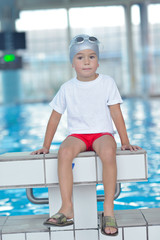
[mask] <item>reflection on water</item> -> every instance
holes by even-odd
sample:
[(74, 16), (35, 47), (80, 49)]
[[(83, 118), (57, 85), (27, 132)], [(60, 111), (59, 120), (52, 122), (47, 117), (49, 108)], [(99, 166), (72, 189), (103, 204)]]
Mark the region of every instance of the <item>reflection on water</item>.
[[(148, 100), (136, 99), (125, 99), (122, 108), (126, 124), (129, 137), (132, 144), (138, 145), (147, 150), (148, 158), (148, 182), (132, 183), (128, 183), (122, 184), (122, 190), (120, 195), (115, 202), (115, 209), (126, 209), (160, 207), (160, 133), (160, 108), (158, 107), (160, 104), (160, 99), (152, 99)], [(0, 154), (7, 152), (31, 151), (42, 146), (46, 126), (51, 110), (47, 103), (40, 104), (36, 103), (34, 104), (28, 104), (8, 106), (0, 106)], [(48, 205), (36, 205), (29, 202), (26, 197), (25, 189), (19, 189), (15, 190), (0, 190), (0, 215), (41, 214), (48, 213)], [(53, 142), (52, 145), (52, 149), (58, 149), (61, 142), (67, 135), (67, 131), (66, 116), (63, 117)], [(41, 197), (47, 197), (47, 193), (45, 189), (36, 189), (35, 192), (36, 196)], [(98, 184), (97, 189), (98, 194), (103, 193), (103, 186)], [(103, 203), (98, 203), (98, 210), (103, 210)], [(120, 147), (120, 141), (118, 135), (116, 135), (116, 141)]]

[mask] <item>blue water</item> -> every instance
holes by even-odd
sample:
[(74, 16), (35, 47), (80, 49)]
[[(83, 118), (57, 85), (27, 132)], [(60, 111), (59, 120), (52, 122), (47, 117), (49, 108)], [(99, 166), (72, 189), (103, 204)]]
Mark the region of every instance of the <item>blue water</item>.
[[(148, 182), (138, 183), (128, 183), (122, 184), (122, 188), (121, 193), (117, 200), (115, 200), (115, 210), (124, 209), (149, 208), (156, 207), (160, 207), (160, 107), (160, 99), (151, 99), (147, 100), (137, 99), (125, 99), (122, 108), (126, 124), (129, 137), (132, 144), (138, 145), (147, 150), (148, 156), (148, 175), (149, 177)], [(36, 103), (32, 104), (0, 106), (0, 154), (8, 152), (32, 151), (42, 146), (46, 126), (51, 110), (47, 103)], [(40, 214), (49, 213), (48, 205), (36, 205), (29, 202), (25, 193), (25, 189), (19, 189), (15, 190), (0, 190), (0, 215), (17, 215)], [(52, 145), (52, 149), (58, 149), (61, 142), (67, 135), (66, 122), (66, 116), (64, 116), (58, 129)], [(34, 194), (38, 197), (47, 197), (47, 193), (46, 189), (35, 189)], [(97, 185), (97, 193), (99, 194), (103, 193), (103, 185)], [(98, 203), (98, 210), (103, 210), (103, 203)], [(116, 136), (116, 141), (120, 147), (120, 141), (117, 134)]]

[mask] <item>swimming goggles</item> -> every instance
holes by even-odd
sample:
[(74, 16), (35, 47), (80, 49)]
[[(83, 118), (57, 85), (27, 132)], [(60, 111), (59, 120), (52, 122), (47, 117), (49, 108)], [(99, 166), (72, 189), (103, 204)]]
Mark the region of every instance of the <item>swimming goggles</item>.
[(97, 43), (95, 44), (99, 43), (98, 39), (96, 37), (92, 36), (87, 36), (85, 37), (79, 36), (74, 39), (74, 43), (79, 44), (83, 43), (86, 39), (87, 40), (91, 43)]

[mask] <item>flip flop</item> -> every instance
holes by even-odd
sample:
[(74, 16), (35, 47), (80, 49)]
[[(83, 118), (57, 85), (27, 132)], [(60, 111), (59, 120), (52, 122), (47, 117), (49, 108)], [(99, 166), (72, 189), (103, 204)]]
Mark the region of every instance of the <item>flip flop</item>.
[[(56, 226), (61, 227), (72, 225), (74, 223), (73, 220), (74, 219), (67, 219), (67, 217), (62, 213), (56, 213), (56, 214), (47, 219), (43, 224), (50, 227), (52, 226)], [(56, 222), (53, 222), (49, 220), (52, 219), (56, 220)]]
[[(118, 229), (117, 223), (115, 217), (108, 216), (104, 216), (103, 212), (102, 214), (101, 221), (101, 233), (105, 235), (114, 236), (118, 235)], [(112, 227), (116, 229), (117, 229), (117, 231), (114, 233), (106, 233), (105, 230), (106, 227)]]

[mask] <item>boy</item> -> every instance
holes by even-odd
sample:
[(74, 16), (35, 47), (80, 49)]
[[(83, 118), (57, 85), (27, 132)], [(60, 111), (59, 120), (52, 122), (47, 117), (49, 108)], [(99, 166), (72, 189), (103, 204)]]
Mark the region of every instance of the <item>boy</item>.
[(50, 146), (63, 112), (67, 109), (69, 135), (62, 143), (59, 149), (58, 156), (58, 168), (59, 182), (62, 201), (62, 206), (58, 213), (53, 216), (46, 221), (46, 224), (60, 226), (65, 226), (73, 223), (72, 187), (73, 183), (72, 166), (73, 159), (81, 152), (91, 150), (96, 152), (99, 156), (102, 162), (103, 170), (103, 182), (105, 195), (103, 220), (102, 229), (102, 233), (106, 235), (118, 235), (118, 230), (114, 214), (114, 198), (117, 174), (116, 161), (116, 143), (114, 137), (114, 132), (112, 122), (112, 118), (121, 139), (121, 149), (124, 150), (128, 149), (132, 151), (141, 148), (137, 146), (130, 145), (120, 107), (122, 100), (114, 80), (108, 76), (96, 73), (99, 66), (99, 42), (97, 38), (86, 35), (78, 35), (72, 39), (70, 46), (70, 60), (77, 76), (69, 81), (63, 84), (58, 92), (49, 105), (53, 108), (53, 110), (49, 120), (42, 149), (32, 152), (32, 154), (44, 154), (49, 153)]

